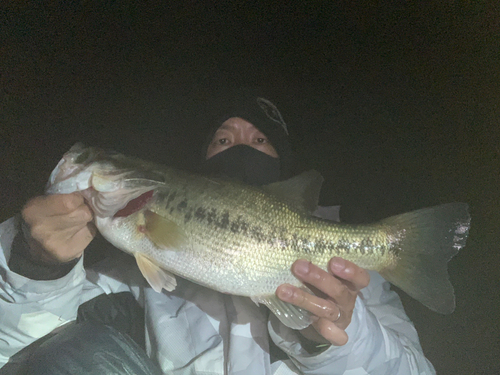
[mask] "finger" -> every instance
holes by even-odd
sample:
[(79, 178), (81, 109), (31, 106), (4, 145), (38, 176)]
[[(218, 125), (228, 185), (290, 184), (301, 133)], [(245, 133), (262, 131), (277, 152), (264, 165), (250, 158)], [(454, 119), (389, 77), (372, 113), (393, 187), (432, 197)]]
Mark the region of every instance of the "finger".
[(364, 269), (351, 262), (344, 259), (338, 257), (334, 257), (329, 261), (328, 269), (337, 277), (348, 282), (349, 283), (344, 283), (351, 291), (357, 292), (362, 289), (369, 285), (370, 280), (370, 276), (367, 270)]
[(75, 248), (82, 249), (82, 251), (86, 248), (88, 244), (92, 241), (95, 236), (97, 231), (95, 226), (91, 223), (89, 223), (74, 234), (71, 238), (69, 242), (70, 247)]
[[(36, 238), (42, 238), (51, 233), (68, 232), (71, 236), (89, 223), (93, 218), (91, 210), (85, 204), (68, 214), (55, 216), (41, 217), (32, 218), (31, 222), (28, 222), (31, 235)], [(67, 237), (63, 233), (63, 237)]]
[(83, 196), (78, 192), (73, 192), (75, 193), (61, 195), (62, 204), (70, 211), (71, 211), (85, 204), (85, 200)]
[[(87, 204), (83, 203), (67, 214), (58, 216), (60, 218), (62, 218), (70, 224), (79, 225), (84, 225), (93, 220), (93, 212)], [(58, 218), (55, 215), (54, 218)]]
[(282, 300), (307, 310), (318, 317), (327, 319), (331, 321), (336, 321), (339, 316), (339, 307), (332, 301), (315, 296), (301, 289), (288, 284), (284, 284), (277, 287), (276, 295)]
[(62, 227), (57, 231), (53, 231), (58, 233), (60, 238), (69, 241), (80, 232), (95, 233), (97, 230), (93, 222), (84, 221), (80, 221), (68, 226), (64, 228)]
[[(292, 266), (292, 272), (302, 281), (308, 284), (312, 287), (314, 293), (321, 297), (332, 300), (345, 311), (351, 311), (354, 306), (356, 296), (358, 291), (357, 286), (348, 280), (341, 279), (327, 272), (313, 264), (304, 260), (297, 260)], [(365, 271), (350, 262), (349, 263), (353, 266), (358, 268), (363, 271)], [(321, 291), (321, 296), (316, 292)], [(343, 259), (338, 258), (342, 261)]]
[(348, 340), (348, 336), (344, 329), (343, 329), (336, 324), (326, 319), (320, 319), (313, 323), (313, 325), (320, 335), (334, 345), (341, 346), (346, 344)]
[(93, 224), (89, 223), (92, 218), (92, 214), (86, 205), (82, 205), (70, 214), (38, 218), (28, 226), (29, 232), (25, 233), (39, 243), (45, 249), (50, 252), (58, 252), (58, 248), (65, 245), (77, 233), (91, 224), (89, 233), (95, 232)]
[[(346, 298), (345, 293), (349, 291), (348, 288), (343, 281), (338, 279), (319, 267), (305, 260), (297, 260), (292, 266), (292, 272), (297, 278), (305, 283), (310, 285), (322, 293), (326, 299), (329, 297), (333, 299), (338, 303), (343, 303)], [(314, 289), (313, 291), (318, 294)]]
[(78, 229), (73, 228), (62, 231), (51, 232), (42, 237), (34, 244), (35, 248), (40, 244), (42, 251), (37, 254), (40, 256), (46, 261), (50, 263), (55, 262), (66, 262), (81, 256), (85, 249), (92, 240), (96, 233), (96, 229), (93, 223), (89, 223)]
[(49, 225), (51, 230), (63, 230), (67, 229), (75, 231), (80, 229), (88, 223), (93, 220), (93, 214), (90, 208), (85, 204), (83, 204), (67, 214), (55, 216), (51, 216), (45, 219), (45, 227), (49, 228)]
[(28, 223), (30, 218), (42, 216), (46, 217), (51, 216), (63, 215), (71, 212), (84, 203), (83, 197), (78, 193), (72, 193), (72, 194), (41, 196), (32, 199), (26, 204), (23, 210), (23, 217)]

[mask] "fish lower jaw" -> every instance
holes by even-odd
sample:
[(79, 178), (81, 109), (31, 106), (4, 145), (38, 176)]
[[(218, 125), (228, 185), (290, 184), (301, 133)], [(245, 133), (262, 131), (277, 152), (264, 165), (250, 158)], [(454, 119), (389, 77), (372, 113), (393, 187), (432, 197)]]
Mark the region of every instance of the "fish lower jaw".
[(69, 170), (59, 170), (55, 169), (51, 175), (49, 179), (49, 185), (47, 188), (47, 194), (69, 194), (75, 192), (83, 192), (91, 187), (91, 179), (92, 171), (84, 171), (76, 175), (72, 175), (78, 170), (77, 168)]

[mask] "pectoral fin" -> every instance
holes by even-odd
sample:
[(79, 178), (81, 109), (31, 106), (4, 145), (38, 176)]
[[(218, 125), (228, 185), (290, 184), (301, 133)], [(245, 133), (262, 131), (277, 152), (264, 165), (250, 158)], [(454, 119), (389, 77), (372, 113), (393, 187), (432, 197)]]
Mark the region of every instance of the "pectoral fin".
[(187, 238), (183, 230), (173, 221), (163, 217), (151, 211), (148, 210), (144, 212), (146, 234), (154, 243), (154, 244), (160, 248), (173, 250), (177, 249), (187, 242)]
[(142, 254), (135, 253), (135, 256), (138, 266), (142, 274), (151, 286), (156, 292), (160, 293), (162, 289), (169, 291), (173, 291), (177, 285), (175, 276), (171, 273), (161, 268), (152, 261), (147, 257)]
[(298, 330), (308, 327), (312, 322), (312, 314), (306, 310), (300, 308), (294, 305), (284, 302), (274, 295), (266, 295), (264, 296), (257, 296), (251, 297), (252, 301), (266, 305), (276, 316), (283, 324), (293, 329)]

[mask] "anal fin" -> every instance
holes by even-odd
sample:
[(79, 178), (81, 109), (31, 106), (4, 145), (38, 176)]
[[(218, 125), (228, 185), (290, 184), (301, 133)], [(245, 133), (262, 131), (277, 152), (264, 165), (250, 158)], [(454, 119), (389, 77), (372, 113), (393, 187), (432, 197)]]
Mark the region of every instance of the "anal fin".
[(257, 296), (251, 297), (252, 301), (266, 305), (276, 316), (283, 324), (293, 329), (298, 330), (308, 327), (312, 322), (312, 314), (306, 310), (281, 300), (275, 295), (266, 295), (264, 296)]

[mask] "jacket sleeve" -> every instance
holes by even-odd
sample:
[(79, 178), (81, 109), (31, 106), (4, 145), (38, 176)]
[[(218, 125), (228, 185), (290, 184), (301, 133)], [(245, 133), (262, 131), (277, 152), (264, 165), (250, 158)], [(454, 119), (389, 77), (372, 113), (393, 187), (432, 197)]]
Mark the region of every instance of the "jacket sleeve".
[(39, 281), (30, 279), (10, 270), (8, 263), (10, 256), (11, 245), (19, 229), (19, 219), (15, 217), (0, 224), (0, 338), (0, 367), (4, 365), (11, 356), (34, 341), (66, 323), (75, 319), (80, 300), (80, 296), (85, 278), (85, 273), (81, 260), (66, 274), (62, 277), (54, 280), (45, 280)]
[(79, 258), (70, 261), (65, 263), (50, 264), (34, 258), (30, 252), (28, 243), (26, 240), (22, 230), (19, 230), (14, 238), (10, 248), (10, 256), (8, 260), (8, 268), (19, 275), (24, 276), (32, 280), (53, 280), (61, 278), (70, 272), (78, 262)]
[(370, 271), (371, 280), (370, 285), (361, 291), (362, 295), (357, 299), (352, 320), (346, 331), (349, 337), (347, 344), (343, 346), (332, 346), (323, 352), (312, 356), (299, 344), (298, 333), (281, 324), (277, 319), (272, 318), (269, 323), (269, 329), (271, 337), (278, 346), (288, 354), (297, 370), (304, 374), (321, 374), (338, 375), (343, 374), (356, 375), (393, 374), (410, 375), (436, 374), (432, 364), (425, 358), (414, 326), (405, 313), (399, 297), (396, 292), (390, 290), (390, 284), (386, 281), (376, 272)]
[(133, 259), (120, 251), (117, 257), (108, 258), (95, 264), (93, 268), (86, 271), (83, 264), (84, 260), (82, 256), (75, 264), (67, 264), (52, 269), (25, 259), (21, 248), (16, 249), (14, 255), (17, 259), (11, 263), (11, 253), (14, 240), (19, 239), (20, 227), (20, 217), (14, 217), (0, 224), (0, 368), (4, 366), (12, 356), (38, 339), (77, 318), (78, 309), (81, 304), (105, 293), (131, 292), (141, 305), (140, 290), (143, 280), (134, 267)]

